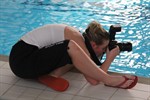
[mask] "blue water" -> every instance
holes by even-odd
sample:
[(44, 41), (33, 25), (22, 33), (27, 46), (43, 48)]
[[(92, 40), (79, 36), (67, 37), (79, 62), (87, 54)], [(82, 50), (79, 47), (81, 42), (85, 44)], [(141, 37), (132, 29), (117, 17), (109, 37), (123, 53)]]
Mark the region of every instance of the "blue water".
[(27, 32), (35, 28), (46, 24), (53, 23), (64, 23), (73, 26), (77, 28), (82, 32), (83, 32), (89, 22), (96, 20), (102, 24), (106, 30), (109, 30), (110, 25), (115, 24), (120, 24), (122, 27), (122, 31), (116, 34), (117, 41), (121, 42), (125, 42), (130, 41), (133, 45), (133, 50), (130, 52), (122, 52), (114, 61), (111, 65), (109, 71), (113, 72), (124, 73), (135, 74), (142, 77), (150, 77), (150, 0), (0, 0), (0, 55), (9, 55), (12, 46), (16, 43), (19, 38)]

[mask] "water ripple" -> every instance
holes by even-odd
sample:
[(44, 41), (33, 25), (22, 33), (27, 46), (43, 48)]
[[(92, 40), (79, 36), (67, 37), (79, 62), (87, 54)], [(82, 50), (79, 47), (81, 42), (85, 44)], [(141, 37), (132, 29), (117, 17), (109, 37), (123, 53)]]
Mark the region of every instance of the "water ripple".
[(13, 44), (23, 35), (27, 32), (37, 27), (50, 23), (64, 23), (73, 26), (77, 28), (82, 32), (83, 32), (89, 22), (96, 20), (102, 24), (106, 30), (109, 30), (110, 25), (115, 24), (121, 24), (122, 28), (122, 31), (116, 34), (117, 41), (121, 42), (125, 42), (129, 41), (133, 44), (133, 48), (132, 52), (124, 52), (119, 55), (114, 61), (111, 66), (110, 71), (114, 71), (124, 73), (136, 74), (140, 76), (149, 77), (150, 75), (150, 49), (149, 51), (150, 45), (150, 0), (110, 0), (112, 1), (105, 0), (101, 1), (97, 0), (79, 0), (81, 1), (75, 0), (0, 0), (0, 11), (1, 15), (0, 22), (0, 54), (9, 55), (10, 50)]

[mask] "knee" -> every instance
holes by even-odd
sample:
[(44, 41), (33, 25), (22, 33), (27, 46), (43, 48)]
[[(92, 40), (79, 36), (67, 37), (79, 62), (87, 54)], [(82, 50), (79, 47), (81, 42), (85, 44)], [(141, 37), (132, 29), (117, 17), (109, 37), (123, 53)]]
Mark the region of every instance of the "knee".
[(96, 81), (94, 82), (90, 82), (90, 84), (94, 86), (99, 84), (100, 83)]

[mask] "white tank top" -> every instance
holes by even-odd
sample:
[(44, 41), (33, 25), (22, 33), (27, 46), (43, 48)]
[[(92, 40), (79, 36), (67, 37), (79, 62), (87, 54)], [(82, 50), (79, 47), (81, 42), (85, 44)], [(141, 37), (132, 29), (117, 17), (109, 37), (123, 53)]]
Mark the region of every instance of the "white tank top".
[(41, 48), (47, 46), (48, 46), (57, 42), (64, 40), (64, 30), (67, 25), (61, 24), (47, 24), (49, 25), (45, 25), (41, 27), (35, 29), (29, 32), (23, 36), (21, 37), (21, 41), (22, 40), (27, 43), (33, 45), (38, 46), (36, 47)]

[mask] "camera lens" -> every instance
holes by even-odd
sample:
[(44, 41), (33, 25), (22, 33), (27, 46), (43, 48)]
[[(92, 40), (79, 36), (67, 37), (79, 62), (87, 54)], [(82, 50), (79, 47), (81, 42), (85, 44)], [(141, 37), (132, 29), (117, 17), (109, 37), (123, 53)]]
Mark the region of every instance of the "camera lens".
[(129, 51), (127, 52), (132, 51), (132, 44), (129, 42), (125, 43), (117, 43), (117, 44), (119, 47), (120, 51)]

